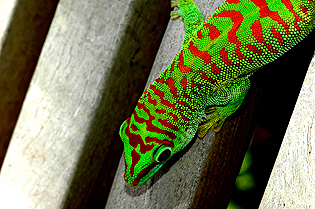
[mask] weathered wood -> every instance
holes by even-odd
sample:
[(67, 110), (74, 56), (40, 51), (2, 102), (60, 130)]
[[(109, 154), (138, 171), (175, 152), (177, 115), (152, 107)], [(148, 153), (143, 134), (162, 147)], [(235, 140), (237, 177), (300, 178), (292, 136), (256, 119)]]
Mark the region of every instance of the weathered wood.
[(22, 0), (1, 0), (0, 3), (0, 96), (0, 170), (12, 134), (26, 93), (47, 33), (50, 24), (55, 11), (58, 0), (44, 1)]
[(262, 200), (259, 208), (263, 209), (274, 208), (315, 208), (315, 153), (313, 150), (315, 143), (313, 136), (315, 132), (313, 127), (315, 111), (315, 56), (313, 58), (306, 76), (288, 127), (285, 135), (272, 172)]
[(244, 158), (246, 152), (250, 143), (254, 129), (255, 123), (255, 114), (258, 106), (261, 93), (261, 89), (251, 88), (242, 105), (238, 111), (232, 115), (229, 119), (223, 126), (221, 131), (216, 135), (210, 151), (199, 182), (193, 202), (190, 208), (205, 208), (213, 209), (226, 208), (229, 202), (231, 193)]
[(159, 0), (60, 0), (51, 26), (13, 134), (3, 166), (0, 178), (0, 208), (104, 208), (108, 194), (122, 150), (122, 143), (118, 135), (119, 125), (131, 112), (143, 89), (168, 20), (168, 15), (170, 11), (168, 2), (163, 3)]
[[(188, 208), (196, 206), (212, 208), (224, 208), (228, 205), (230, 192), (240, 168), (244, 156), (250, 140), (253, 129), (251, 117), (252, 117), (252, 109), (255, 105), (251, 106), (244, 104), (249, 109), (246, 113), (238, 118), (228, 122), (220, 134), (215, 137), (214, 132), (210, 131), (203, 139), (195, 138), (185, 149), (172, 159), (153, 177), (149, 181), (138, 187), (131, 187), (125, 183), (123, 177), (125, 170), (123, 156), (121, 159), (106, 207), (106, 209), (117, 208)], [(170, 22), (162, 42), (150, 75), (147, 83), (147, 87), (166, 67), (180, 49), (184, 31), (183, 23), (178, 20)], [(223, 1), (200, 1), (196, 0), (195, 2), (207, 18)], [(209, 205), (205, 205), (207, 198), (213, 199), (214, 206)], [(211, 173), (215, 170), (216, 175), (211, 177)], [(227, 195), (224, 199), (221, 195)], [(218, 186), (213, 188), (207, 186)], [(229, 187), (224, 189), (225, 186)]]

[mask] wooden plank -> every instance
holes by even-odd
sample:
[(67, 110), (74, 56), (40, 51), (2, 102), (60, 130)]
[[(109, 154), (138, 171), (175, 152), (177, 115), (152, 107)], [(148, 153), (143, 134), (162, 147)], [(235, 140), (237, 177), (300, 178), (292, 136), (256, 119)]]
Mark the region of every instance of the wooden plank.
[(313, 127), (315, 111), (315, 56), (314, 56), (307, 73), (300, 93), (286, 132), (267, 186), (259, 208), (263, 209), (274, 208), (315, 208), (315, 153), (313, 149), (315, 145), (314, 137), (315, 131)]
[(130, 114), (143, 89), (168, 20), (169, 7), (168, 2), (162, 3), (158, 0), (60, 0), (37, 66), (11, 141), (0, 176), (0, 196), (1, 208), (104, 208), (108, 194), (122, 150), (122, 143), (118, 135), (119, 124)]
[(13, 0), (1, 0), (0, 3), (0, 96), (0, 113), (1, 117), (0, 122), (0, 169), (12, 134), (33, 73), (47, 33), (56, 8), (58, 0), (44, 1), (23, 0), (17, 1)]
[(213, 209), (222, 208), (227, 208), (230, 199), (231, 193), (250, 142), (254, 131), (256, 111), (258, 107), (262, 89), (251, 88), (242, 105), (238, 111), (232, 115), (229, 119), (223, 126), (221, 131), (216, 135), (201, 176), (200, 181), (196, 190), (193, 202), (190, 208), (205, 208)]
[[(251, 93), (242, 111), (242, 115), (237, 114), (225, 124), (221, 133), (216, 136), (211, 130), (203, 139), (194, 138), (191, 144), (176, 156), (175, 156), (159, 171), (147, 182), (137, 187), (132, 187), (126, 184), (123, 178), (125, 167), (123, 157), (121, 159), (106, 207), (106, 209), (117, 208), (189, 208), (201, 206), (198, 208), (224, 208), (228, 205), (230, 193), (238, 173), (250, 140), (253, 129), (252, 123), (253, 111), (256, 107), (257, 102), (255, 93)], [(180, 49), (184, 31), (183, 23), (180, 20), (170, 21), (147, 83), (147, 87), (161, 72), (169, 63)], [(195, 2), (207, 18), (221, 4), (222, 1), (207, 0), (207, 1), (196, 0)], [(213, 199), (213, 205), (206, 204), (207, 199)], [(216, 176), (210, 176), (215, 171)], [(244, 114), (244, 109), (248, 110)]]

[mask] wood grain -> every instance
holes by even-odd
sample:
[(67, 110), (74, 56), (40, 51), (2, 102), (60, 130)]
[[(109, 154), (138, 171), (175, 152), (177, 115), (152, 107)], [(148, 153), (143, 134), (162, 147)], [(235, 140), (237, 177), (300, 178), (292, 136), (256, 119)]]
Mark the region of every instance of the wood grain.
[(315, 208), (315, 150), (314, 152), (315, 142), (314, 137), (315, 131), (313, 127), (314, 123), (315, 107), (315, 56), (314, 56), (307, 73), (300, 93), (285, 135), (267, 186), (259, 208), (263, 209), (280, 208)]

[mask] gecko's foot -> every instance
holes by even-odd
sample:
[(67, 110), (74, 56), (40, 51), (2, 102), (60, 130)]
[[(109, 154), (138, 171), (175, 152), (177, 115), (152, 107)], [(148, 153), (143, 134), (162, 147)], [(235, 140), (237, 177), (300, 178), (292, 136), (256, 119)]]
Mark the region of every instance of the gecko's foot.
[(205, 114), (205, 116), (201, 121), (198, 128), (198, 136), (199, 138), (203, 138), (209, 130), (210, 128), (215, 132), (219, 132), (227, 117), (234, 112), (231, 113), (230, 111), (226, 112), (227, 108), (225, 107), (211, 107)]
[(171, 19), (181, 18), (180, 19), (184, 22), (186, 30), (182, 46), (184, 46), (188, 41), (196, 30), (201, 26), (204, 21), (204, 18), (202, 14), (199, 9), (193, 1), (194, 0), (171, 0), (171, 7), (177, 7), (180, 9), (176, 11), (172, 11), (170, 14)]
[(180, 0), (171, 0), (171, 8), (178, 7), (179, 3), (180, 5)]
[(250, 81), (247, 76), (246, 77), (242, 77), (234, 80), (233, 82), (229, 83), (223, 87), (216, 93), (208, 99), (210, 100), (208, 104), (209, 106), (205, 111), (204, 115), (201, 119), (199, 123), (198, 131), (198, 137), (203, 138), (210, 128), (215, 132), (219, 132), (227, 117), (228, 117), (232, 114), (238, 109), (247, 93), (250, 87)]
[[(181, 21), (182, 20), (186, 21), (187, 18), (189, 22), (191, 21), (198, 22), (198, 24), (203, 22), (204, 20), (204, 19), (199, 9), (192, 0), (171, 0), (171, 8), (177, 7), (180, 9), (177, 11), (172, 11), (170, 15), (171, 17), (171, 19), (175, 19), (179, 17), (181, 17)], [(201, 21), (199, 20), (195, 20), (197, 19), (201, 19)]]
[[(179, 10), (177, 11), (171, 11), (170, 15), (171, 19), (174, 19), (172, 20), (179, 18), (183, 21), (184, 20), (183, 18), (183, 14), (180, 13)], [(180, 7), (181, 1), (181, 0), (171, 0), (171, 8), (178, 7)], [(183, 1), (185, 0), (182, 0)]]
[(171, 11), (170, 16), (172, 20), (177, 19), (175, 18), (180, 18), (183, 22), (183, 18), (179, 13), (179, 11)]

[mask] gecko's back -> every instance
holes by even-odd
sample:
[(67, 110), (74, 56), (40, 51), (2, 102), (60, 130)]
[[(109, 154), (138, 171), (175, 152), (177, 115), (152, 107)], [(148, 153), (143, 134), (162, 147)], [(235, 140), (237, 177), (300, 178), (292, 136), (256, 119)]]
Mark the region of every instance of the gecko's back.
[[(174, 59), (175, 71), (167, 75), (176, 78), (182, 72), (191, 70), (191, 74), (195, 74), (200, 77), (207, 77), (213, 85), (212, 90), (224, 83), (238, 77), (250, 74), (258, 68), (274, 60), (300, 41), (309, 33), (314, 26), (315, 13), (313, 0), (300, 0), (296, 1), (284, 0), (228, 0), (207, 19), (193, 37), (188, 41), (179, 54), (178, 59)], [(183, 56), (182, 66), (177, 64)], [(200, 84), (202, 84), (202, 79), (199, 80)], [(189, 76), (196, 80), (194, 76)]]
[(125, 179), (131, 185), (136, 186), (145, 182), (172, 156), (179, 151), (189, 143), (198, 130), (198, 137), (203, 137), (210, 128), (218, 132), (226, 118), (238, 109), (247, 93), (250, 86), (249, 76), (260, 67), (276, 59), (307, 35), (314, 27), (315, 21), (314, 0), (228, 0), (211, 16), (205, 22), (201, 21), (201, 14), (192, 0), (172, 0), (172, 5), (180, 7), (178, 12), (173, 12), (173, 16), (180, 16), (184, 18), (186, 32), (182, 48), (169, 65), (142, 95), (132, 115), (121, 125), (120, 132), (124, 145), (126, 168)]

